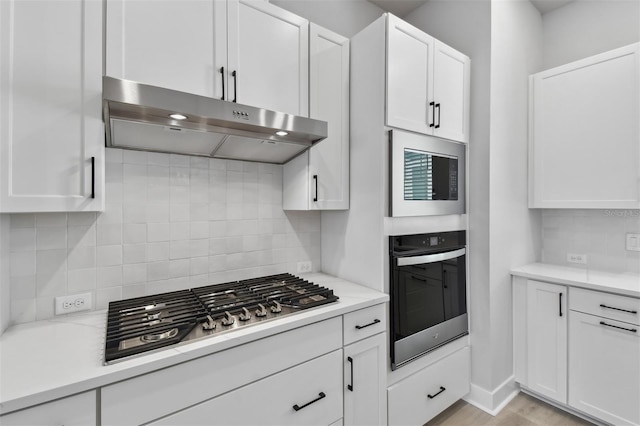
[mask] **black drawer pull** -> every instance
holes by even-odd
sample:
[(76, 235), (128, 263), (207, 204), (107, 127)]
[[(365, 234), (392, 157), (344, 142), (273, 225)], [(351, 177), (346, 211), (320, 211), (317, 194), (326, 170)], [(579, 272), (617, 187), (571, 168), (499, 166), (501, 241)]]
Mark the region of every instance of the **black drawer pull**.
[(225, 83), (224, 79), (225, 79), (224, 67), (221, 67), (220, 70), (221, 76), (222, 74), (221, 80), (222, 78), (222, 95), (221, 100), (225, 100)]
[(438, 128), (440, 128), (440, 124), (441, 108), (440, 103), (437, 103), (434, 107), (438, 109), (438, 123), (439, 124), (435, 125), (436, 130)]
[(381, 322), (379, 319), (374, 319), (374, 321), (368, 324), (362, 326), (358, 325), (355, 326), (355, 328), (359, 330), (373, 325), (377, 324)]
[(600, 321), (600, 324), (606, 326), (623, 330), (635, 333), (637, 332), (637, 329), (633, 329), (622, 327), (621, 327), (606, 323), (604, 321)]
[(313, 177), (315, 184), (315, 194), (313, 200), (315, 202), (319, 201), (318, 200), (318, 175), (313, 175)]
[(563, 292), (559, 293), (559, 316), (561, 317), (563, 316), (562, 309), (562, 298)]
[(234, 98), (232, 102), (236, 103), (237, 101), (237, 88), (238, 82), (237, 73), (235, 69), (232, 73), (232, 75), (234, 82)]
[(296, 403), (293, 407), (294, 411), (298, 411), (322, 399), (326, 397), (326, 395), (324, 392), (320, 392), (318, 398), (315, 399), (301, 406), (298, 406)]
[(429, 394), (427, 395), (429, 399), (432, 399), (436, 397), (440, 394), (446, 390), (443, 386), (440, 386), (440, 390), (436, 393), (433, 395)]
[(598, 305), (603, 308), (608, 309), (620, 311), (633, 314), (637, 314), (639, 312), (634, 310), (629, 310), (613, 307), (608, 306), (603, 304)]
[(430, 101), (429, 106), (432, 107), (432, 123), (429, 124), (429, 127), (434, 127), (435, 125), (435, 102), (431, 102)]
[(348, 362), (350, 363), (351, 371), (351, 384), (348, 384), (347, 387), (349, 391), (353, 392), (354, 387), (353, 384), (353, 358), (351, 357), (347, 357)]

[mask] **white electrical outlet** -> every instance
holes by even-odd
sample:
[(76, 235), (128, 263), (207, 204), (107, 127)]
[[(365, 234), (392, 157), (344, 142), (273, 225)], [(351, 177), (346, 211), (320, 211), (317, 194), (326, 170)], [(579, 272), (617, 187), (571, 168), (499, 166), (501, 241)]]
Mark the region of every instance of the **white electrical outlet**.
[(626, 250), (631, 251), (640, 251), (640, 234), (639, 234), (630, 233), (626, 234)]
[(581, 254), (567, 253), (567, 262), (571, 263), (582, 264), (587, 264), (587, 255), (585, 254)]
[(64, 314), (92, 309), (92, 293), (83, 293), (85, 294), (80, 294), (57, 297), (55, 299), (55, 315), (59, 315)]
[(310, 261), (303, 261), (297, 263), (297, 273), (304, 273), (311, 272), (312, 270), (312, 262)]

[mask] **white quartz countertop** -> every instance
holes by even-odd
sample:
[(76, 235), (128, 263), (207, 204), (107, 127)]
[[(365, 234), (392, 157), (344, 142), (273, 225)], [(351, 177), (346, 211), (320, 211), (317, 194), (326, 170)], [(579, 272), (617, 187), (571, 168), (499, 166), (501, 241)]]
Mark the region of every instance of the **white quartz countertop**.
[(298, 314), (236, 330), (231, 332), (164, 349), (107, 366), (103, 365), (106, 318), (106, 310), (62, 316), (50, 320), (17, 325), (9, 328), (0, 338), (0, 414), (6, 413), (99, 387), (203, 356), (255, 340), (388, 301), (390, 296), (365, 287), (321, 273), (311, 273), (298, 276), (332, 289), (339, 298), (338, 302), (303, 311)]
[(606, 292), (640, 298), (640, 275), (629, 273), (617, 273), (547, 264), (539, 263), (534, 263), (512, 269), (511, 274), (515, 276), (567, 285), (570, 286)]

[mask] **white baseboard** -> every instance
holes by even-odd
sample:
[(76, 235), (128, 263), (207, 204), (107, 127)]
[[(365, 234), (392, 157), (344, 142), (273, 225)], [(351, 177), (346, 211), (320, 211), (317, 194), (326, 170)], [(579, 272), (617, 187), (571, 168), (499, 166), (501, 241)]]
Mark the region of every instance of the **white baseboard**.
[(519, 387), (515, 382), (515, 376), (511, 376), (492, 391), (489, 391), (472, 383), (470, 387), (471, 388), (470, 393), (466, 395), (463, 399), (472, 405), (494, 416), (498, 414), (520, 391)]

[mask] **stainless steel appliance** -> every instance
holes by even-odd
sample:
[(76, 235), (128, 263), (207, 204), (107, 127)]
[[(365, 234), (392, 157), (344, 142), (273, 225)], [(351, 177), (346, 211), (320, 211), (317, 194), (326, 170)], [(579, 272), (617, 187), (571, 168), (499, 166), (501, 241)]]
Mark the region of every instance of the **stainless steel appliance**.
[(468, 324), (466, 298), (466, 231), (454, 231), (438, 233), (391, 236), (389, 243), (391, 269), (390, 285), (391, 311), (391, 364), (394, 369), (452, 340), (468, 334)]
[(338, 297), (329, 289), (288, 274), (270, 276), (207, 286), (191, 289), (111, 302), (108, 309), (105, 349), (105, 364), (128, 357), (176, 344), (221, 334), (247, 326), (273, 320), (296, 313), (302, 310), (338, 301)]
[(310, 148), (314, 144), (327, 137), (327, 122), (241, 104), (231, 101), (207, 97), (110, 77), (103, 77), (103, 109), (107, 147), (163, 152), (282, 164)]
[(428, 136), (393, 129), (389, 132), (390, 154), (390, 176), (389, 217), (458, 214), (465, 214), (465, 164), (466, 158), (465, 145)]

